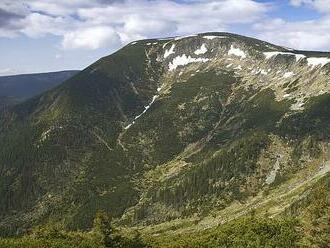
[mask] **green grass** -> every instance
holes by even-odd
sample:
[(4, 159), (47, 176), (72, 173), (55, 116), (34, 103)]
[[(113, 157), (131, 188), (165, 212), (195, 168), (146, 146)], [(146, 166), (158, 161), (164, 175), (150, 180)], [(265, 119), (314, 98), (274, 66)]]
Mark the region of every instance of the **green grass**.
[(145, 247), (166, 248), (189, 248), (206, 247), (210, 248), (215, 247), (219, 248), (224, 247), (228, 248), (251, 247), (255, 248), (274, 247), (298, 247), (302, 237), (299, 228), (299, 224), (297, 220), (288, 218), (284, 219), (270, 219), (263, 217), (252, 216), (233, 221), (215, 228), (195, 233), (175, 234), (165, 234), (158, 236), (153, 236), (143, 235), (143, 241), (139, 235), (133, 235), (124, 236), (112, 229), (107, 228), (106, 222), (98, 222), (102, 229), (94, 228), (92, 232), (68, 232), (53, 226), (48, 227), (35, 230), (32, 234), (17, 238), (12, 238), (0, 239), (0, 246), (4, 248), (23, 248), (56, 247), (60, 248), (73, 247), (99, 248), (106, 247), (141, 248)]
[(179, 235), (174, 234), (151, 238), (152, 247), (167, 248), (198, 248), (205, 247), (210, 248), (214, 247), (221, 248), (232, 248), (249, 247), (253, 248), (276, 247), (299, 247), (298, 243), (301, 233), (297, 230), (298, 222), (293, 219), (278, 219), (273, 220), (257, 216), (239, 219), (212, 229), (196, 233), (187, 233)]

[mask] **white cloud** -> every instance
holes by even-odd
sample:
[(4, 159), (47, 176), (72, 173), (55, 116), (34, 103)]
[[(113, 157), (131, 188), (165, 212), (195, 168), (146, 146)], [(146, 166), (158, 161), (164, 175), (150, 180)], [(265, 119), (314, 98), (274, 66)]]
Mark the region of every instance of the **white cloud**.
[(0, 68), (0, 76), (15, 75), (15, 74), (24, 73), (24, 71), (20, 71), (12, 68)]
[(281, 19), (268, 20), (254, 25), (255, 30), (258, 32), (257, 36), (261, 39), (269, 41), (269, 42), (298, 49), (309, 50), (330, 50), (330, 18), (326, 17), (316, 20), (305, 21), (295, 22), (288, 22)]
[(62, 45), (64, 49), (75, 49), (79, 48), (88, 49), (96, 49), (100, 47), (110, 46), (114, 47), (119, 45), (120, 39), (118, 35), (112, 28), (103, 26), (99, 26), (97, 27), (92, 27), (81, 29), (66, 33), (63, 40)]
[(275, 19), (266, 19), (262, 22), (259, 22), (253, 26), (255, 31), (257, 31), (257, 36), (261, 39), (263, 39), (273, 43), (288, 46), (296, 49), (309, 50), (330, 50), (330, 4), (329, 0), (290, 0), (291, 5), (298, 8), (303, 7), (307, 7), (317, 11), (321, 14), (321, 17), (303, 21), (287, 21), (279, 18)]
[(250, 0), (206, 0), (177, 2), (173, 0), (124, 0), (120, 1), (114, 0), (56, 0), (20, 0), (14, 1), (4, 0), (6, 4), (0, 3), (0, 7), (4, 6), (11, 12), (24, 14), (25, 18), (18, 20), (16, 28), (6, 29), (0, 29), (0, 36), (18, 35), (23, 34), (34, 38), (49, 34), (63, 37), (62, 48), (84, 48), (95, 49), (117, 43), (119, 37), (122, 43), (126, 43), (135, 39), (179, 35), (209, 31), (224, 31), (232, 24), (250, 23), (263, 17), (271, 5)]
[(41, 0), (43, 1), (37, 0), (29, 0), (31, 1), (27, 2), (28, 6), (32, 9), (37, 11), (41, 11), (47, 14), (52, 15), (65, 15), (74, 14), (77, 8), (80, 8), (85, 7), (85, 8), (94, 6), (93, 1), (87, 0), (55, 0), (57, 1), (51, 0)]
[(12, 69), (10, 68), (2, 68), (4, 69), (0, 69), (0, 75), (3, 74), (5, 74), (12, 71)]
[(103, 47), (115, 49), (118, 45), (139, 39), (180, 35), (211, 31), (229, 31), (238, 24), (246, 24), (247, 29), (252, 27), (252, 33), (259, 38), (267, 40), (273, 43), (300, 49), (330, 50), (330, 7), (329, 0), (290, 0), (290, 4), (296, 7), (307, 6), (321, 13), (322, 18), (306, 21), (293, 22), (280, 19), (270, 19), (266, 14), (276, 6), (276, 0), (273, 4), (248, 0), (185, 0), (180, 2), (172, 0), (61, 0), (54, 1), (50, 0), (0, 0), (0, 7), (9, 13), (14, 13), (14, 17), (19, 16), (23, 17), (10, 20), (9, 26), (0, 27), (0, 37), (15, 37), (22, 34), (31, 37), (36, 38), (47, 35), (55, 35), (62, 38), (62, 49), (97, 49)]
[(30, 37), (37, 38), (48, 34), (59, 35), (63, 35), (66, 31), (75, 26), (75, 22), (72, 18), (59, 16), (57, 17), (53, 17), (36, 13), (32, 13), (27, 16), (24, 19), (20, 20), (21, 26), (19, 32), (23, 33)]
[(291, 0), (290, 2), (292, 6), (299, 7), (304, 5), (307, 6), (314, 8), (316, 10), (321, 13), (330, 14), (330, 4), (329, 0)]
[(135, 38), (139, 38), (180, 35), (209, 31), (222, 31), (227, 29), (228, 25), (235, 23), (250, 23), (262, 17), (269, 8), (269, 4), (263, 4), (248, 0), (233, 0), (211, 1), (189, 1), (182, 3), (166, 0), (157, 0), (153, 1), (141, 0), (128, 0), (105, 7), (104, 6), (87, 9), (83, 8), (78, 11), (78, 15), (88, 23), (109, 25), (115, 28), (124, 43), (128, 42)]

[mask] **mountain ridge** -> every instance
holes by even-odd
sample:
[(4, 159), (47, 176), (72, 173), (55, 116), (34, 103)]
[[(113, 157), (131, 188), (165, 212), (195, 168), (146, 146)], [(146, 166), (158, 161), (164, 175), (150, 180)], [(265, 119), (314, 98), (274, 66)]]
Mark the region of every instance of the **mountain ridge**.
[(23, 74), (4, 76), (0, 76), (0, 94), (3, 99), (8, 98), (12, 98), (16, 100), (14, 102), (21, 102), (25, 100), (43, 92), (52, 88), (66, 80), (80, 71), (74, 70), (67, 70), (63, 71), (51, 72), (39, 73), (27, 74)]
[(287, 209), (309, 192), (309, 188), (316, 184), (320, 178), (327, 179), (329, 174), (329, 118), (330, 86), (328, 82), (330, 70), (330, 53), (323, 53), (292, 50), (254, 39), (227, 33), (207, 33), (193, 36), (161, 40), (153, 39), (133, 42), (111, 55), (102, 58), (54, 89), (14, 107), (1, 118), (0, 131), (1, 158), (2, 199), (0, 203), (1, 228), (8, 234), (14, 229), (23, 231), (31, 225), (42, 223), (50, 219), (64, 224), (69, 229), (88, 229), (97, 210), (104, 210), (114, 215), (117, 225), (140, 228), (148, 233), (161, 233), (172, 228), (182, 232), (212, 227), (243, 215), (254, 209), (260, 215), (267, 213), (273, 217), (284, 214)]

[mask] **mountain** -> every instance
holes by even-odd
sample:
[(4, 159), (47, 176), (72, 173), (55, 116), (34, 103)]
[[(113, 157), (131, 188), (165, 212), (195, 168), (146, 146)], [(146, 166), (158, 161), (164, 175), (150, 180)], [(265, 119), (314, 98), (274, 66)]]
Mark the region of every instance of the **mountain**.
[(30, 74), (25, 74), (9, 76), (0, 76), (0, 100), (8, 102), (7, 99), (17, 99), (17, 101), (21, 101), (30, 98), (54, 87), (60, 84), (74, 75), (80, 71), (74, 70), (69, 71), (64, 71), (44, 73)]
[(16, 98), (7, 96), (0, 96), (0, 108), (4, 108), (10, 105), (18, 103), (18, 100)]
[(166, 234), (191, 233), (212, 228), (253, 213), (258, 216), (277, 218), (285, 216), (296, 217), (304, 223), (304, 234), (323, 243), (329, 217), (330, 123), (330, 53), (294, 50), (255, 39), (228, 33), (207, 33), (184, 37), (144, 40), (131, 43), (109, 56), (104, 57), (55, 88), (2, 112), (0, 122), (0, 231), (4, 235), (24, 232), (30, 227), (50, 222), (61, 223), (69, 230), (89, 230), (97, 210), (103, 210), (112, 215), (117, 226), (138, 228), (145, 234)]

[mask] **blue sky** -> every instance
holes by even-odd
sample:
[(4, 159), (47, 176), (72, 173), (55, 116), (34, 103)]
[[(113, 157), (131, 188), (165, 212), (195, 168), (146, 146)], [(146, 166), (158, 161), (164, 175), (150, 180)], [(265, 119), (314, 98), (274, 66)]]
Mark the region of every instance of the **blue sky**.
[(0, 67), (0, 75), (6, 75), (74, 69), (82, 69), (100, 58), (113, 52), (122, 46), (134, 40), (154, 37), (175, 36), (211, 31), (223, 31), (237, 33), (262, 39), (280, 45), (291, 47), (297, 49), (330, 51), (330, 0), (228, 0), (69, 0), (0, 0), (0, 50), (1, 54)]

